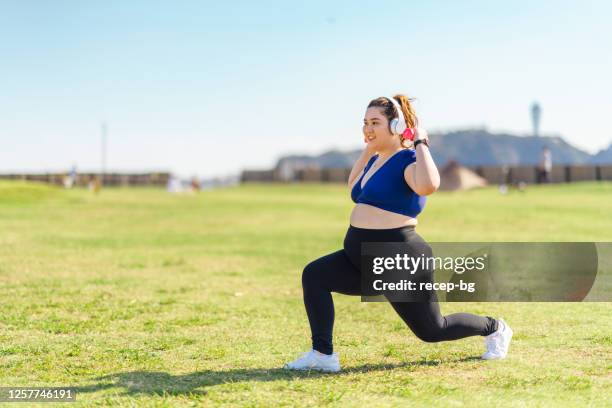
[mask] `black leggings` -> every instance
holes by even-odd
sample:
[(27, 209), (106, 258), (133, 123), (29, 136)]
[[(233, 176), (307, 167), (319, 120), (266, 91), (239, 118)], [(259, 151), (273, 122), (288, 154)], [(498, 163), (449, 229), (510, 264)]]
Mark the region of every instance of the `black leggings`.
[[(331, 292), (357, 296), (361, 294), (361, 242), (403, 242), (426, 245), (425, 241), (416, 233), (414, 227), (404, 227), (389, 229), (366, 229), (350, 226), (345, 237), (343, 249), (314, 260), (305, 267), (302, 276), (304, 301), (311, 329), (313, 349), (325, 354), (333, 354), (332, 334), (334, 321), (334, 307)], [(491, 317), (484, 317), (466, 313), (457, 313), (446, 316), (441, 315), (435, 291), (430, 294), (431, 302), (390, 302), (395, 310), (417, 337), (426, 342), (435, 342), (458, 339), (476, 335), (485, 336), (497, 331), (497, 321)]]

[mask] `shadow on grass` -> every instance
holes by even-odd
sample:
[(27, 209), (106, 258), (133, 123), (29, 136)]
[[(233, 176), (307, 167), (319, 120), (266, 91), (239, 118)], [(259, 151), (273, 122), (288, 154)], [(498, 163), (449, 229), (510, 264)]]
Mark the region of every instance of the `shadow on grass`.
[[(279, 368), (263, 369), (233, 369), (221, 371), (204, 370), (182, 375), (173, 375), (165, 372), (135, 371), (112, 374), (94, 378), (99, 383), (86, 386), (75, 387), (77, 393), (90, 393), (102, 390), (119, 388), (124, 390), (124, 394), (131, 395), (143, 394), (158, 395), (204, 395), (208, 392), (199, 388), (228, 383), (251, 382), (256, 381), (260, 382), (316, 378), (328, 376), (341, 376), (404, 368), (408, 369), (426, 366), (437, 366), (444, 363), (437, 360), (420, 360), (418, 361), (395, 364), (368, 364), (344, 369), (338, 373), (323, 373), (316, 371), (296, 371)], [(451, 361), (452, 362), (464, 362), (480, 359), (476, 357), (468, 357)]]

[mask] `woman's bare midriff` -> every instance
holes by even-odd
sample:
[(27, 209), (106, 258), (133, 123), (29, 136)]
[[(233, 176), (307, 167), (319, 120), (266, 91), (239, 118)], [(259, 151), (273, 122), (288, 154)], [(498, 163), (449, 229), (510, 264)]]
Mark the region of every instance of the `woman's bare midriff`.
[(367, 204), (357, 203), (353, 209), (350, 219), (350, 224), (355, 227), (367, 229), (388, 229), (397, 228), (405, 226), (412, 226), (417, 225), (417, 219), (415, 218), (381, 209)]

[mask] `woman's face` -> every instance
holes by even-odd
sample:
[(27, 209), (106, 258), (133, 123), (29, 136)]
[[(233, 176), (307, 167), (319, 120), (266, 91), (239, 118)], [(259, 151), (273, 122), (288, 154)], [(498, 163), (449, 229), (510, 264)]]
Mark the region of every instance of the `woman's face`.
[(368, 142), (372, 144), (373, 148), (375, 146), (381, 147), (384, 146), (392, 141), (393, 136), (389, 129), (388, 121), (382, 112), (382, 108), (376, 107), (369, 107), (366, 111), (363, 128), (363, 132)]

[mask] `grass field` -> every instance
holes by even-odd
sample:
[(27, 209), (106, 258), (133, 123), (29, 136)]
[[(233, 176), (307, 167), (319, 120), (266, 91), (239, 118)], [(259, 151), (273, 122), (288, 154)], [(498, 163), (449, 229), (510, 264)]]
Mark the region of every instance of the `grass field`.
[[(335, 342), (344, 370), (339, 374), (285, 372), (279, 367), (310, 347), (309, 330), (301, 296), (300, 278), (303, 266), (311, 260), (340, 248), (352, 206), (347, 189), (340, 185), (250, 185), (186, 195), (171, 195), (155, 189), (106, 189), (96, 196), (85, 190), (66, 191), (37, 184), (0, 182), (0, 386), (72, 386), (78, 389), (77, 405), (192, 406), (210, 405), (286, 406), (611, 406), (612, 330), (611, 303), (441, 303), (443, 314), (461, 311), (505, 317), (516, 333), (507, 360), (486, 362), (477, 359), (484, 349), (482, 337), (432, 344), (419, 341), (386, 303), (360, 303), (359, 298), (335, 295), (336, 311)], [(612, 182), (534, 187), (502, 196), (494, 188), (461, 193), (435, 193), (421, 217), (418, 232), (429, 241), (612, 241)]]

